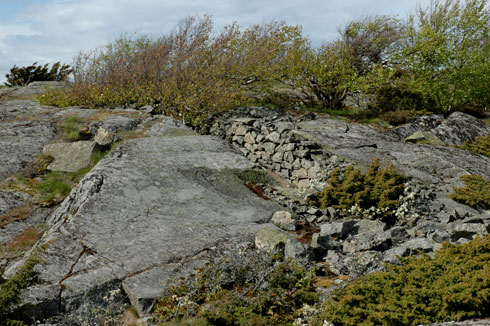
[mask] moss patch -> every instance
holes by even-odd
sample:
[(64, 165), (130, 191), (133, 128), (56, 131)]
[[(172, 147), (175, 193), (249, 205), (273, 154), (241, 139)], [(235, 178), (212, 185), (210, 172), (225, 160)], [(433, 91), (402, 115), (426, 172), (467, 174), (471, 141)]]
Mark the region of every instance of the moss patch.
[(479, 206), (485, 209), (490, 209), (490, 180), (488, 180), (479, 175), (465, 175), (461, 177), (461, 180), (465, 182), (465, 187), (459, 188), (454, 188), (452, 194), (450, 194), (450, 198), (456, 201), (472, 207), (477, 207)]
[(402, 266), (389, 265), (386, 272), (378, 272), (370, 274), (333, 293), (331, 299), (324, 304), (323, 312), (317, 316), (313, 325), (322, 325), (325, 320), (337, 325), (416, 325), (447, 321), (456, 321), (474, 318), (483, 318), (490, 317), (490, 278), (490, 236), (469, 241), (466, 245), (457, 246), (446, 243), (436, 252), (433, 259), (426, 255), (401, 258)]
[(61, 120), (57, 125), (58, 133), (61, 139), (67, 141), (76, 141), (80, 140), (85, 139), (85, 135), (87, 134), (87, 120), (75, 115), (68, 118)]

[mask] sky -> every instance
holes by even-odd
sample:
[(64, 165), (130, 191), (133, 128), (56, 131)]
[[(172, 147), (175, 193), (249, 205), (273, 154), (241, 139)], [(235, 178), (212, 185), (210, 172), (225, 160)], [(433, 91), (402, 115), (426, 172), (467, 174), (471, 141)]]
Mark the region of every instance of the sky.
[(5, 80), (5, 75), (14, 65), (21, 66), (29, 65), (36, 61), (40, 64), (60, 62), (71, 64), (75, 55), (81, 51), (89, 51), (108, 42), (125, 33), (136, 34), (162, 35), (168, 33), (180, 19), (196, 14), (211, 14), (216, 30), (235, 21), (245, 27), (253, 24), (267, 22), (272, 20), (283, 21), (291, 25), (301, 25), (305, 34), (316, 44), (335, 39), (337, 35), (337, 29), (351, 20), (370, 15), (381, 14), (396, 15), (403, 19), (419, 4), (426, 7), (431, 0), (0, 0), (0, 86)]

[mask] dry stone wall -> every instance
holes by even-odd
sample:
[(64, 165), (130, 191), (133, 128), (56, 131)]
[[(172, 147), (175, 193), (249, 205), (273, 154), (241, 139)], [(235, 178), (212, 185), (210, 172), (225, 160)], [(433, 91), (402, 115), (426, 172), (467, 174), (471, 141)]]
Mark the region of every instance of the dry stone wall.
[(210, 130), (211, 134), (218, 136), (228, 141), (252, 162), (257, 163), (282, 177), (300, 189), (317, 188), (325, 183), (329, 172), (338, 165), (339, 161), (337, 157), (332, 155), (319, 144), (308, 139), (296, 132), (299, 128), (297, 124), (303, 120), (316, 118), (313, 114), (303, 116), (298, 118), (293, 116), (275, 114), (275, 111), (256, 107), (254, 108), (242, 108), (231, 113), (226, 113), (215, 119)]

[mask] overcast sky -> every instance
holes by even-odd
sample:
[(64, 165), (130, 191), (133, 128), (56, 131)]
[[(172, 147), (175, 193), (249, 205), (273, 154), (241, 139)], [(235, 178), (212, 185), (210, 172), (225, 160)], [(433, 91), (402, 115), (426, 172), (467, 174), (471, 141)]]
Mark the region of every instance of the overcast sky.
[(426, 5), (431, 0), (0, 0), (0, 85), (5, 81), (5, 75), (13, 65), (22, 66), (31, 64), (35, 61), (42, 63), (53, 63), (57, 61), (70, 64), (75, 54), (80, 50), (87, 51), (110, 40), (123, 33), (139, 33), (156, 35), (165, 34), (181, 19), (189, 15), (206, 13), (212, 15), (216, 29), (235, 21), (242, 26), (274, 20), (283, 20), (292, 25), (302, 25), (304, 32), (315, 44), (334, 39), (338, 28), (350, 20), (371, 14), (393, 14), (403, 18), (419, 4)]

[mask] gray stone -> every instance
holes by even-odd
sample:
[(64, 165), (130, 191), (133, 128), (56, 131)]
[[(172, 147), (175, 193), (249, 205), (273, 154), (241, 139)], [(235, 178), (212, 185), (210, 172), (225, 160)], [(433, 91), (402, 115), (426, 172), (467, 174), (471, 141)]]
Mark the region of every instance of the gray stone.
[(355, 278), (371, 272), (381, 270), (383, 267), (382, 263), (383, 259), (383, 255), (379, 252), (375, 251), (367, 251), (343, 254), (329, 250), (327, 255), (324, 259), (328, 265), (330, 270), (338, 275), (348, 275)]
[(297, 230), (296, 229), (296, 220), (293, 219), (291, 213), (287, 211), (277, 211), (279, 212), (275, 212), (273, 216), (272, 215), (271, 223), (275, 225), (284, 230), (293, 231)]
[(474, 238), (475, 235), (484, 235), (488, 234), (488, 230), (486, 226), (482, 224), (466, 223), (460, 223), (454, 222), (449, 224), (447, 228), (447, 232), (451, 234), (451, 238), (454, 242), (462, 238), (470, 240)]
[(276, 132), (273, 132), (266, 136), (266, 140), (270, 141), (274, 143), (279, 144), (281, 139), (280, 134)]
[(238, 136), (245, 136), (249, 129), (244, 125), (240, 125), (236, 128), (235, 133), (235, 135)]
[[(118, 289), (122, 282), (135, 291), (129, 294), (135, 305), (139, 306), (138, 299), (147, 294), (130, 286), (132, 277), (138, 277), (142, 289), (153, 289), (151, 295), (158, 296), (164, 292), (164, 286), (158, 278), (144, 277), (155, 268), (176, 262), (202, 251), (207, 247), (230, 241), (233, 248), (237, 241), (251, 240), (262, 225), (279, 209), (279, 205), (264, 200), (249, 191), (236, 175), (236, 171), (253, 168), (253, 164), (235, 153), (222, 142), (212, 137), (198, 136), (145, 138), (130, 140), (105, 157), (82, 179), (80, 183), (47, 220), (49, 228), (33, 250), (42, 246), (48, 247), (40, 254), (43, 262), (36, 267), (40, 274), (41, 285), (31, 288), (25, 295), (25, 303), (33, 303), (36, 311), (46, 311), (53, 305), (59, 311), (72, 309), (81, 301), (100, 293), (99, 288), (106, 284)], [(11, 276), (23, 262), (19, 261), (7, 267), (6, 275)]]
[(255, 244), (258, 249), (263, 250), (270, 253), (274, 252), (274, 251), (283, 249), (287, 241), (291, 236), (290, 234), (275, 226), (274, 225), (266, 224), (263, 228), (259, 230), (255, 238)]
[[(0, 122), (0, 180), (17, 171), (21, 170), (34, 160), (42, 151), (45, 145), (52, 141), (56, 135), (55, 130), (51, 122), (45, 121), (15, 121), (11, 122)], [(3, 108), (10, 108), (6, 102), (0, 105), (0, 113)]]
[(301, 169), (293, 171), (292, 176), (297, 179), (303, 179), (308, 178), (308, 173), (305, 168), (301, 168)]
[(53, 157), (53, 162), (49, 164), (47, 168), (52, 171), (69, 172), (75, 172), (81, 169), (89, 166), (92, 153), (95, 147), (95, 141), (77, 141), (79, 142), (67, 143), (55, 143), (46, 145), (43, 150), (43, 154), (45, 154)]
[(175, 119), (168, 117), (163, 117), (157, 120), (158, 122), (153, 125), (147, 130), (143, 133), (149, 137), (172, 137), (193, 136), (197, 135), (193, 130), (187, 127), (180, 122)]
[(105, 117), (102, 121), (102, 126), (109, 131), (114, 132), (121, 130), (126, 131), (130, 131), (134, 129), (139, 125), (142, 120), (138, 118), (131, 118), (126, 116), (113, 115)]
[(97, 144), (101, 146), (105, 146), (110, 144), (114, 141), (115, 137), (115, 134), (101, 127), (100, 126), (94, 138), (94, 140)]
[(413, 143), (419, 143), (421, 142), (429, 144), (438, 145), (443, 145), (444, 143), (430, 132), (429, 132), (418, 131), (403, 140), (406, 142)]
[(320, 236), (324, 237), (326, 236), (338, 238), (344, 238), (351, 232), (355, 225), (355, 221), (350, 220), (350, 221), (339, 222), (325, 223), (320, 225)]
[(354, 234), (373, 233), (381, 233), (387, 229), (387, 225), (383, 222), (378, 220), (360, 219), (358, 220), (353, 220), (354, 225), (352, 229), (352, 233)]
[(248, 133), (246, 133), (244, 137), (244, 141), (249, 144), (255, 144), (255, 140), (253, 136), (249, 131)]
[(313, 250), (303, 243), (294, 238), (288, 238), (285, 245), (284, 252), (284, 258), (292, 258), (308, 262), (314, 260), (315, 256)]
[(268, 154), (273, 155), (275, 152), (276, 144), (275, 144), (271, 142), (266, 142), (262, 144), (262, 147)]
[(371, 250), (384, 251), (390, 248), (392, 244), (392, 240), (391, 235), (387, 230), (382, 232), (370, 233), (364, 233), (356, 235), (348, 239), (344, 243), (343, 248), (344, 252), (352, 253), (359, 251)]
[(276, 163), (282, 163), (283, 158), (284, 154), (283, 152), (277, 152), (273, 155), (272, 156), (272, 161)]

